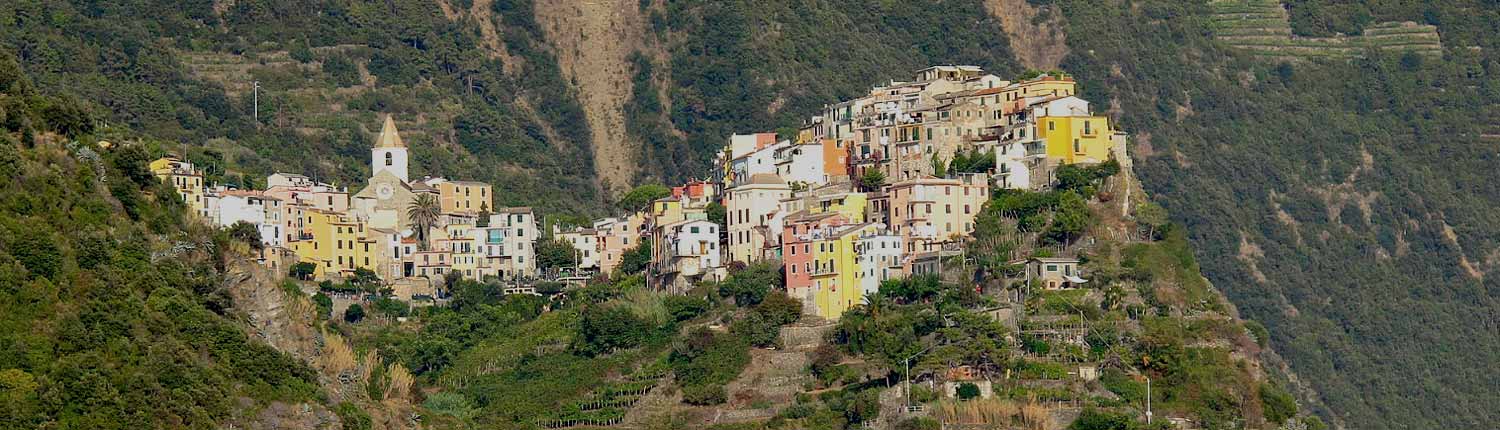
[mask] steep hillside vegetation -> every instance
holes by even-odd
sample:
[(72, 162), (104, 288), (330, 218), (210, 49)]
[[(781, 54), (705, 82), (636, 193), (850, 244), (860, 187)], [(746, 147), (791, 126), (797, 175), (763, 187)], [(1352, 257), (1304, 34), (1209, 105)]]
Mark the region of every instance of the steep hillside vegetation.
[[(1379, 22), (1410, 21), (1438, 26), (1442, 57), (1389, 50), (1285, 63), (1228, 46), (1214, 2), (1158, 0), (1030, 0), (1030, 23), (1062, 21), (1066, 51), (1021, 44), (1027, 52), (1068, 52), (1061, 65), (1133, 135), (1138, 170), (1145, 186), (1184, 224), (1209, 276), (1245, 314), (1271, 328), (1273, 344), (1328, 408), (1320, 413), (1351, 428), (1472, 428), (1494, 423), (1500, 339), (1494, 335), (1500, 265), (1500, 182), (1493, 180), (1500, 102), (1500, 13), (1493, 1), (1289, 0), (1286, 21), (1249, 23), (1300, 38), (1364, 34)], [(243, 185), (273, 170), (292, 170), (358, 186), (377, 112), (395, 112), (415, 149), (416, 172), (487, 180), (504, 190), (497, 201), (576, 212), (603, 211), (606, 201), (596, 169), (600, 131), (578, 94), (600, 84), (561, 65), (567, 41), (528, 0), (394, 0), (379, 2), (249, 0), (214, 2), (20, 0), (0, 3), (0, 46), (17, 61), (0, 61), (0, 120), (22, 145), (50, 132), (76, 136), (111, 127), (150, 137), (159, 148), (183, 150), (214, 179)], [(931, 63), (975, 63), (1003, 76), (1021, 71), (1001, 22), (1015, 21), (991, 1), (689, 1), (634, 1), (643, 24), (640, 55), (628, 55), (631, 92), (622, 106), (625, 131), (640, 144), (638, 180), (699, 176), (726, 134), (795, 126), (822, 105)], [(22, 150), (25, 191), (11, 194), (18, 220), (5, 244), (14, 256), (13, 231), (51, 231), (64, 275), (89, 285), (75, 253), (96, 249), (130, 249), (146, 235), (116, 229), (142, 225), (171, 234), (155, 203), (115, 181), (88, 183), (76, 162), (38, 163), (75, 157), (53, 145), (50, 150)], [(21, 368), (31, 380), (109, 380), (120, 367), (100, 367), (95, 374), (67, 369), (73, 349), (16, 346), (5, 367)], [(137, 427), (155, 427), (153, 418), (203, 424), (225, 414), (220, 393), (169, 404), (203, 406), (204, 413), (142, 411)], [(101, 293), (126, 294), (125, 313), (152, 309), (131, 301), (196, 284), (167, 272), (168, 289), (122, 279)], [(12, 404), (31, 409), (1, 417), (84, 419), (89, 411), (59, 411), (38, 398)], [(14, 313), (6, 336), (87, 339), (29, 327), (31, 316)], [(75, 294), (38, 321), (64, 323), (88, 309)], [(511, 373), (449, 386), (475, 392), (535, 375)], [(153, 320), (141, 316), (110, 326), (137, 337), (172, 332), (130, 328)], [(211, 384), (256, 387), (255, 375), (229, 375)], [(454, 345), (436, 345), (431, 360), (456, 358)], [(103, 233), (117, 248), (75, 245)], [(55, 186), (80, 188), (43, 200), (35, 193)], [(224, 363), (209, 360), (190, 364), (210, 375)], [(82, 219), (107, 233), (61, 224)], [(41, 283), (24, 259), (25, 270), (18, 280)], [(23, 74), (38, 93), (16, 92)], [(302, 391), (249, 397), (298, 399)], [(258, 113), (248, 81), (260, 81)], [(110, 207), (143, 221), (124, 224)], [(505, 415), (485, 398), (485, 414)], [(576, 361), (556, 365), (586, 367), (596, 362)], [(113, 313), (86, 321), (115, 322)], [(10, 294), (50, 290), (10, 288)]]
[(8, 56), (0, 61), (0, 176), (7, 178), (0, 186), (0, 428), (208, 428), (266, 410), (318, 408), (317, 377), (309, 367), (247, 336), (231, 312), (232, 303), (217, 274), (227, 255), (248, 245), (228, 234), (199, 227), (183, 227), (185, 208), (174, 191), (146, 171), (146, 151), (139, 146), (79, 144), (58, 133), (81, 134), (91, 130), (92, 120), (70, 106), (68, 101), (37, 91)]
[[(32, 0), (0, 3), (0, 46), (14, 53), (38, 87), (64, 96), (74, 105), (114, 125), (125, 125), (185, 149), (190, 160), (210, 168), (210, 179), (240, 184), (282, 169), (357, 188), (367, 175), (368, 150), (380, 113), (394, 113), (414, 152), (414, 173), (486, 180), (509, 191), (498, 196), (496, 203), (587, 211), (603, 206), (590, 155), (590, 129), (570, 83), (563, 76), (528, 0), (445, 2), (410, 0), (378, 2), (312, 1), (76, 2)], [(253, 81), (260, 82), (258, 119)]]
[(1213, 42), (1210, 5), (1163, 1), (1130, 2), (1128, 7), (1104, 6), (1088, 1), (1056, 1), (1067, 17), (1073, 54), (1063, 66), (1077, 72), (1089, 98), (1115, 102), (1124, 128), (1137, 134), (1134, 147), (1142, 180), (1185, 224), (1205, 262), (1205, 272), (1249, 318), (1264, 322), (1273, 334), (1274, 345), (1327, 404), (1329, 414), (1352, 429), (1482, 427), (1495, 421), (1496, 379), (1500, 342), (1494, 334), (1500, 247), (1495, 226), (1500, 186), (1493, 180), (1496, 140), (1487, 136), (1500, 102), (1500, 71), (1495, 34), (1500, 11), (1488, 2), (1291, 2), (1291, 31), (1300, 35), (1358, 34), (1370, 22), (1409, 20), (1437, 25), (1445, 48), (1442, 58), (1369, 50), (1361, 60), (1287, 63), (1271, 62)]

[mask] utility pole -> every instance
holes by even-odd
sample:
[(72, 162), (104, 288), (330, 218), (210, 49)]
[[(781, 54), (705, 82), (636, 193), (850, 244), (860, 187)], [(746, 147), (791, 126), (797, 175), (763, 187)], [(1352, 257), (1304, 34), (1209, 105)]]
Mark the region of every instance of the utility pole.
[(936, 343), (912, 355), (904, 360), (904, 366), (905, 386), (904, 390), (905, 402), (905, 408), (903, 413), (910, 413), (911, 409), (910, 398), (910, 371), (909, 364), (912, 359), (924, 353), (936, 346)]
[(1151, 381), (1148, 375), (1146, 378), (1147, 395), (1146, 400), (1146, 421), (1149, 427), (1152, 421), (1151, 400)]
[(253, 113), (255, 122), (259, 125), (258, 112), (258, 90), (260, 86), (258, 81), (252, 81), (253, 105)]

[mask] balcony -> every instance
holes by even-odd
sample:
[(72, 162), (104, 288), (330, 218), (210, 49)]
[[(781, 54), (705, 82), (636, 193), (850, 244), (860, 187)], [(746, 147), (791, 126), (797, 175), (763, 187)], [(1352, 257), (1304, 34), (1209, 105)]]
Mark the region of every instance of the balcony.
[(837, 274), (837, 272), (831, 269), (827, 268), (816, 268), (811, 272), (809, 272), (809, 276), (815, 277), (828, 276), (832, 276)]

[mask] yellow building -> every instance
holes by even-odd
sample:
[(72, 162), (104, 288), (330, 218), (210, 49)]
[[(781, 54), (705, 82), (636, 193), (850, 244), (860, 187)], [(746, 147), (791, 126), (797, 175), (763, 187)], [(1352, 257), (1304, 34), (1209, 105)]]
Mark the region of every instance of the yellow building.
[(1071, 77), (1066, 75), (1060, 76), (1042, 75), (1032, 79), (1014, 83), (1008, 86), (1001, 92), (999, 101), (1012, 102), (1023, 101), (1027, 98), (1040, 97), (1063, 97), (1077, 95), (1077, 82)]
[(444, 181), (437, 185), (442, 213), (451, 214), (462, 214), (471, 215), (494, 210), (493, 201), (492, 187), (487, 183), (468, 181)]
[(1113, 144), (1112, 139), (1114, 133), (1110, 126), (1108, 118), (1103, 116), (1046, 116), (1037, 118), (1037, 138), (1046, 142), (1047, 158), (1058, 161), (1062, 164), (1095, 163), (1107, 161), (1110, 157)]
[(684, 205), (681, 199), (674, 197), (666, 197), (652, 202), (648, 216), (654, 226), (660, 226), (687, 220), (700, 220), (707, 219), (706, 206), (696, 207)]
[(848, 309), (864, 303), (865, 295), (872, 292), (863, 287), (861, 280), (864, 275), (860, 268), (856, 246), (863, 235), (877, 233), (881, 229), (878, 224), (867, 223), (849, 226), (829, 227), (820, 234), (814, 234), (815, 239), (811, 246), (814, 251), (814, 268), (811, 274), (814, 290), (816, 313), (820, 317), (836, 321)]
[(316, 266), (314, 274), (316, 279), (327, 279), (332, 276), (344, 276), (350, 274), (357, 268), (376, 269), (378, 264), (377, 255), (380, 250), (376, 240), (368, 238), (366, 226), (352, 217), (342, 213), (317, 210), (306, 210), (302, 216), (303, 228), (290, 243), (291, 249), (298, 257), (299, 261), (312, 263)]
[(148, 167), (156, 177), (171, 184), (193, 213), (205, 218), (209, 216), (206, 197), (204, 189), (204, 179), (201, 173), (197, 172), (192, 164), (171, 156), (160, 158), (149, 163)]
[(843, 215), (848, 222), (857, 223), (865, 222), (865, 218), (868, 202), (866, 194), (858, 192), (849, 192), (829, 195), (816, 196), (806, 209), (810, 213), (814, 214), (825, 213), (837, 213)]

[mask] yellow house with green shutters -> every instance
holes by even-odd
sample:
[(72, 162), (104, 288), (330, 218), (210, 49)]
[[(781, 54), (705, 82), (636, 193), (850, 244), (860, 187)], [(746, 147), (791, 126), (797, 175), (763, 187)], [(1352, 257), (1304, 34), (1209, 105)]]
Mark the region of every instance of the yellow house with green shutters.
[(881, 225), (874, 223), (866, 223), (850, 226), (829, 227), (814, 233), (815, 241), (812, 245), (814, 252), (814, 268), (810, 277), (814, 286), (814, 297), (817, 316), (831, 320), (836, 320), (850, 308), (864, 303), (865, 294), (870, 293), (863, 288), (861, 280), (863, 274), (858, 263), (858, 255), (856, 247), (860, 238), (865, 235), (879, 233)]
[(366, 226), (352, 217), (343, 213), (319, 210), (306, 210), (302, 215), (303, 229), (295, 235), (295, 240), (290, 243), (291, 248), (301, 262), (313, 263), (316, 267), (314, 274), (315, 279), (327, 279), (331, 276), (344, 276), (350, 274), (357, 268), (375, 269), (378, 264), (375, 260), (379, 250), (374, 241), (367, 238)]
[(1114, 133), (1110, 126), (1108, 118), (1103, 116), (1049, 116), (1037, 118), (1038, 137), (1046, 142), (1046, 152), (1049, 159), (1059, 160), (1062, 164), (1097, 163), (1107, 161), (1110, 157), (1112, 146), (1112, 137)]

